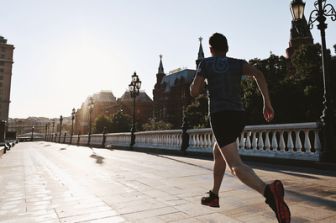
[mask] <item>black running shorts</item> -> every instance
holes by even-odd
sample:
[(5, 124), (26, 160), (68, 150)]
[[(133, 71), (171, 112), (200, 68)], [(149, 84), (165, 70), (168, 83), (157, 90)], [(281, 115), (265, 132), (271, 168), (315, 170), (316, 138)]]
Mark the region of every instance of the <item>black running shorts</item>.
[(220, 112), (211, 113), (210, 116), (210, 121), (213, 132), (215, 137), (218, 144), (221, 148), (236, 141), (236, 140), (241, 134), (245, 126), (246, 122), (246, 115), (245, 111), (222, 111)]

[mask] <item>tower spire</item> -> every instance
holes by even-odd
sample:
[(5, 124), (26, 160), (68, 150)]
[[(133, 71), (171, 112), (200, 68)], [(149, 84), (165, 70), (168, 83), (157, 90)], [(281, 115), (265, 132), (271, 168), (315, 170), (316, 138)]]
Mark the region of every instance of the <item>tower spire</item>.
[(198, 54), (198, 57), (196, 61), (196, 64), (197, 68), (202, 59), (204, 59), (204, 54), (203, 50), (202, 43), (203, 38), (201, 37), (199, 37), (199, 42), (200, 42)]
[(164, 70), (162, 62), (162, 57), (163, 57), (160, 53), (159, 58), (160, 56), (160, 65), (159, 63), (158, 73), (164, 73)]
[(201, 37), (199, 37), (200, 44), (198, 54), (198, 60), (204, 59), (204, 54), (203, 50), (202, 43), (203, 38)]

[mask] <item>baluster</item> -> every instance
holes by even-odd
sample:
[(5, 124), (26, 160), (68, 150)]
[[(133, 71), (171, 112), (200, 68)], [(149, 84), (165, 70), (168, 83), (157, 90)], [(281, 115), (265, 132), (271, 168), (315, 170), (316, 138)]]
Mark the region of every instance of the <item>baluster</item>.
[(280, 134), (280, 151), (283, 151), (284, 152), (286, 147), (284, 137), (284, 131), (281, 131)]
[(251, 149), (251, 142), (250, 137), (251, 133), (250, 130), (247, 134), (246, 139), (246, 145), (247, 149)]
[(240, 149), (245, 149), (245, 144), (244, 133), (245, 133), (244, 130), (241, 134), (240, 141), (240, 145), (239, 143)]
[(269, 135), (269, 131), (266, 131), (265, 141), (265, 145), (266, 151), (269, 151), (271, 146), (270, 143)]
[(321, 148), (320, 138), (319, 137), (318, 130), (315, 130), (314, 133), (314, 146), (315, 152), (319, 152)]
[(212, 148), (212, 144), (213, 146), (216, 141), (216, 139), (213, 133), (211, 133), (211, 137), (212, 141), (211, 146)]
[(311, 150), (311, 143), (309, 137), (309, 130), (307, 129), (304, 130), (305, 137), (304, 146), (305, 152), (309, 152), (310, 154)]
[(302, 152), (302, 145), (300, 137), (300, 130), (296, 130), (295, 133), (296, 137), (295, 142), (295, 147), (297, 151), (298, 152)]
[(272, 147), (273, 151), (277, 151), (278, 147), (278, 144), (276, 136), (276, 132), (275, 129), (272, 133)]
[(290, 153), (293, 153), (294, 152), (293, 148), (294, 150), (294, 146), (292, 136), (292, 131), (288, 131), (287, 146), (288, 149)]
[(195, 147), (195, 144), (194, 133), (191, 133), (190, 136), (190, 143), (191, 147)]
[(196, 135), (196, 147), (199, 147), (200, 143), (200, 136), (198, 132)]
[(262, 134), (263, 136), (263, 132), (259, 132), (258, 142), (258, 146), (259, 150), (263, 150), (264, 148), (264, 144)]
[(257, 132), (253, 131), (252, 136), (252, 148), (253, 150), (257, 150), (257, 140), (256, 133)]
[(212, 147), (212, 133), (210, 132), (208, 132), (207, 137), (208, 135), (207, 140), (207, 146), (205, 147), (210, 148)]
[(202, 133), (198, 133), (199, 135), (199, 145), (198, 146), (199, 148), (203, 148), (203, 144), (204, 134)]

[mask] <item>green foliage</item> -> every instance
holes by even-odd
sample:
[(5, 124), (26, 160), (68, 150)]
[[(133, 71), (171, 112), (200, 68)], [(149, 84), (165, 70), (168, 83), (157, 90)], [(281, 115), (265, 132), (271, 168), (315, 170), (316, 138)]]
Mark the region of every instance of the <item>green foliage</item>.
[[(318, 121), (322, 110), (322, 93), (323, 87), (322, 83), (321, 60), (321, 54), (320, 45), (304, 45), (295, 51), (291, 61), (289, 61), (285, 58), (272, 55), (268, 58), (263, 60), (255, 59), (248, 61), (263, 72), (267, 80), (271, 98), (275, 113), (274, 123), (286, 123), (301, 122)], [(263, 102), (254, 80), (250, 78), (246, 78), (242, 84), (242, 96), (245, 107), (250, 119), (248, 124), (259, 124), (264, 123), (262, 112), (262, 108)]]
[(205, 95), (201, 95), (196, 98), (194, 102), (188, 106), (187, 107), (185, 111), (185, 117), (189, 128), (205, 128), (210, 127), (208, 116), (208, 100), (206, 96)]
[(106, 132), (114, 133), (115, 132), (129, 132), (131, 127), (132, 120), (130, 116), (126, 114), (125, 114), (121, 111), (120, 111), (116, 113), (111, 117), (103, 116), (98, 116), (95, 122), (95, 133), (102, 133), (104, 128), (105, 126), (106, 128)]
[(109, 132), (129, 132), (131, 127), (132, 122), (132, 118), (128, 115), (124, 113), (121, 111), (120, 111), (116, 113), (112, 116), (111, 123), (111, 131)]
[(143, 124), (142, 128), (144, 128), (142, 129), (146, 131), (157, 130), (167, 130), (172, 129), (172, 126), (174, 126), (170, 123), (162, 121), (158, 121), (152, 118), (153, 119), (150, 119), (148, 123)]
[(95, 121), (95, 133), (102, 133), (104, 129), (104, 127), (106, 127), (106, 131), (109, 132), (111, 131), (112, 127), (112, 122), (110, 118), (106, 116), (102, 115), (102, 116), (97, 117)]

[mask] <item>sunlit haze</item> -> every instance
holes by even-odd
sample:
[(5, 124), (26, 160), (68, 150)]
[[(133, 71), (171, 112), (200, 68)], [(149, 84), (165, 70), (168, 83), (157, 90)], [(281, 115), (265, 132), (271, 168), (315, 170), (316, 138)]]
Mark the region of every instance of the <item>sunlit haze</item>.
[[(199, 45), (198, 37), (202, 36), (205, 56), (209, 56), (207, 40), (212, 33), (221, 32), (227, 36), (229, 43), (229, 56), (247, 59), (268, 57), (272, 51), (275, 55), (284, 55), (289, 41), (291, 18), (289, 6), (290, 0), (261, 0), (255, 1), (237, 0), (233, 1), (223, 0), (171, 0), (167, 1), (151, 0), (56, 0), (0, 0), (0, 34), (15, 46), (11, 93), (10, 118), (22, 118), (30, 116), (59, 117), (59, 115), (69, 116), (73, 107), (78, 108), (88, 96), (101, 90), (111, 90), (116, 97), (120, 97), (126, 89), (131, 80), (131, 76), (135, 70), (142, 81), (142, 88), (151, 98), (159, 63), (159, 55), (162, 54), (165, 72), (181, 67), (194, 69)], [(327, 47), (331, 48), (336, 42), (336, 22), (332, 22), (329, 17), (326, 33)], [(313, 8), (314, 1), (306, 1), (305, 15), (308, 19), (310, 12)], [(315, 25), (312, 31), (314, 42), (321, 42), (318, 30)], [(330, 3), (336, 6), (336, 0), (329, 0)]]

